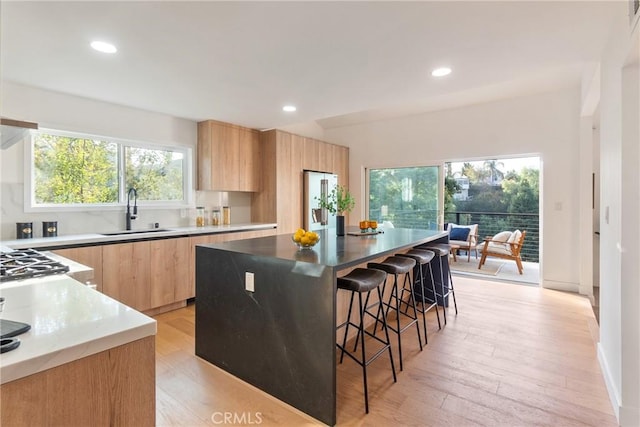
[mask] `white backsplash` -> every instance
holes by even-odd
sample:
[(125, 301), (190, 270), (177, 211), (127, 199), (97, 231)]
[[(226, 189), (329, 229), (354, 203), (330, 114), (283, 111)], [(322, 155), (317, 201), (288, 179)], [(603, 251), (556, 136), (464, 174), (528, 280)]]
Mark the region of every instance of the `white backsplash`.
[[(24, 212), (24, 185), (20, 183), (0, 183), (0, 189), (1, 208), (0, 240), (12, 240), (16, 238), (16, 222), (33, 222), (33, 237), (42, 237), (42, 221), (58, 221), (58, 235), (67, 235), (93, 233), (111, 232), (125, 229), (125, 207), (96, 210), (89, 210), (82, 212)], [(245, 223), (250, 222), (251, 214), (251, 193), (196, 191), (196, 206), (204, 206), (210, 211), (213, 206), (231, 206), (231, 223)], [(138, 206), (138, 218), (132, 221), (132, 229), (144, 229), (151, 228), (153, 223), (159, 223), (160, 228), (171, 227), (179, 227), (195, 225), (195, 208), (182, 209), (178, 208), (170, 209), (160, 209)]]

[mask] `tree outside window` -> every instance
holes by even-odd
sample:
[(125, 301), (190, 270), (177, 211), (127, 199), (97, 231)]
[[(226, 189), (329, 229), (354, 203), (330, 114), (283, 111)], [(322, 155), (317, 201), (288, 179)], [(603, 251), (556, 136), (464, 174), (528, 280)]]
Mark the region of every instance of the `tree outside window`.
[[(33, 140), (33, 178), (32, 189), (36, 205), (68, 206), (73, 205), (97, 205), (122, 203), (126, 189), (137, 188), (138, 202), (186, 202), (186, 188), (185, 181), (188, 167), (186, 149), (166, 149), (132, 146), (122, 142), (98, 138), (66, 135), (55, 132), (37, 132)], [(125, 188), (120, 188), (122, 182)]]

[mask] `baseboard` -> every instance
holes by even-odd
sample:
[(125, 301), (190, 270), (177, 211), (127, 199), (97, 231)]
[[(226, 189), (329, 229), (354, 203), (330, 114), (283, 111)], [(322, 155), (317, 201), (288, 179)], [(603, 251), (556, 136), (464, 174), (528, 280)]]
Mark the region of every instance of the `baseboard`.
[(597, 352), (598, 358), (605, 382), (605, 383), (614, 412), (617, 419), (620, 424), (621, 418), (620, 416), (621, 412), (620, 398), (616, 389), (614, 385), (613, 379), (606, 356), (604, 354), (601, 343), (597, 343)]
[(543, 279), (542, 283), (542, 287), (547, 289), (551, 289), (570, 292), (579, 293), (580, 288), (578, 283), (566, 282), (555, 281)]

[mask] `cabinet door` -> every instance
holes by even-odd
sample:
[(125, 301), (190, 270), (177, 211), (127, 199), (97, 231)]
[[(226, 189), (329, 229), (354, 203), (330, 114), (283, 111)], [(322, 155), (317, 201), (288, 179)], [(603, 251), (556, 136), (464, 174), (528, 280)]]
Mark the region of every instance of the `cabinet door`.
[(218, 177), (218, 181), (213, 189), (217, 190), (232, 191), (240, 191), (240, 181), (239, 177), (240, 171), (239, 165), (240, 157), (240, 130), (237, 126), (215, 125), (212, 128), (212, 142), (217, 148), (218, 157), (214, 161), (212, 168), (217, 171), (213, 175)]
[(312, 138), (304, 137), (297, 137), (303, 140), (303, 169), (307, 170), (318, 171), (323, 171), (320, 167), (320, 142)]
[(332, 145), (333, 159), (333, 172), (338, 175), (338, 182), (340, 185), (349, 186), (349, 165), (348, 161), (349, 157), (349, 148), (337, 145)]
[(150, 276), (150, 242), (141, 242), (107, 245), (103, 246), (103, 293), (139, 311), (147, 310), (152, 308), (151, 299)]
[(150, 241), (150, 261), (151, 303), (153, 308), (169, 304), (190, 298), (190, 261), (189, 238), (179, 238)]
[(260, 159), (260, 135), (258, 131), (227, 123), (212, 121), (198, 123), (198, 190), (234, 191), (249, 191), (254, 192), (260, 190), (260, 178), (261, 174)]
[(304, 149), (304, 138), (299, 136), (279, 131), (277, 139), (277, 155), (276, 159), (277, 169), (276, 173), (277, 185), (277, 213), (278, 233), (292, 233), (303, 224), (303, 171), (301, 167)]
[(318, 153), (318, 160), (319, 170), (325, 172), (336, 173), (338, 172), (334, 169), (333, 160), (333, 145), (322, 141), (317, 141), (319, 146)]
[(55, 250), (51, 252), (86, 266), (90, 267), (94, 270), (93, 275), (93, 282), (97, 285), (96, 289), (102, 293), (102, 284), (103, 280), (102, 267), (102, 246), (90, 246), (85, 247)]
[(245, 191), (256, 192), (260, 190), (260, 180), (261, 172), (260, 161), (261, 157), (259, 133), (255, 130), (244, 128), (240, 128), (239, 166), (238, 170), (239, 182), (239, 191)]

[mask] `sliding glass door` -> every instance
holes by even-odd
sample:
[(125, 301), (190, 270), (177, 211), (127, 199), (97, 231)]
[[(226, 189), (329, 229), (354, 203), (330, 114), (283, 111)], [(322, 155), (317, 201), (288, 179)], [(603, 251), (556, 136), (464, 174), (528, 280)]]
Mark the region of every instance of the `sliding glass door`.
[(437, 230), (442, 221), (442, 190), (443, 186), (440, 166), (422, 166), (420, 167), (385, 168), (372, 168), (366, 170), (368, 199), (368, 219), (374, 219), (381, 223), (388, 220), (397, 228), (430, 229)]

